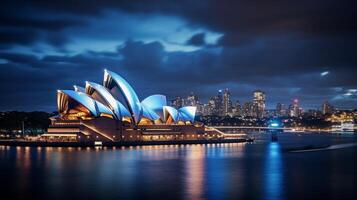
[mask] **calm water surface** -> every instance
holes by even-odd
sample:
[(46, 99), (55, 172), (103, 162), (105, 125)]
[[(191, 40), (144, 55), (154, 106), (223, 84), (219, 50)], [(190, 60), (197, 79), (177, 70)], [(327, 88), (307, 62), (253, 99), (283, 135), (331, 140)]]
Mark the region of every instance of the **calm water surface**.
[(0, 146), (0, 187), (1, 195), (7, 199), (183, 199), (187, 200), (212, 199), (357, 199), (357, 146), (352, 147), (301, 153), (290, 153), (289, 149), (312, 145), (316, 146), (334, 144), (357, 143), (357, 135), (295, 134), (281, 134), (278, 143), (272, 143), (264, 137), (251, 144), (182, 145), (178, 146), (152, 146), (117, 149), (37, 148)]

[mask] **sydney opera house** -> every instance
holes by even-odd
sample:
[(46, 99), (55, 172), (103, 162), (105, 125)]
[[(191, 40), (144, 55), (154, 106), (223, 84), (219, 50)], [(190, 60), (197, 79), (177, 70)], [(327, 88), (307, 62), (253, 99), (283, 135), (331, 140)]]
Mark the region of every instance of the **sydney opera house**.
[(73, 141), (141, 141), (194, 140), (216, 138), (220, 137), (218, 134), (205, 131), (204, 125), (194, 122), (197, 107), (189, 106), (178, 109), (167, 105), (166, 96), (157, 94), (150, 96), (140, 101), (137, 94), (129, 83), (121, 76), (111, 71), (105, 70), (103, 84), (91, 82), (86, 82), (84, 87), (74, 86), (74, 90), (57, 90), (57, 102), (59, 115), (51, 118), (51, 123), (47, 133), (43, 134), (42, 138), (50, 140)]

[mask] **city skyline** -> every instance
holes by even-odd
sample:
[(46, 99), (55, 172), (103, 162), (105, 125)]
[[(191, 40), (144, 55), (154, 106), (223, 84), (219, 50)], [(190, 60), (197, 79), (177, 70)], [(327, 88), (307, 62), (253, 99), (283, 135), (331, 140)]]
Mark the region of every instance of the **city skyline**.
[[(264, 93), (264, 108), (266, 108), (262, 110), (276, 110), (278, 105), (285, 107), (286, 110), (289, 106), (294, 104), (294, 101), (298, 101), (299, 107), (304, 108), (305, 111), (310, 110), (310, 109), (322, 111), (325, 109), (331, 109), (329, 108), (322, 108), (325, 106), (331, 106), (334, 108), (344, 110), (342, 109), (350, 110), (357, 109), (355, 108), (350, 108), (338, 107), (334, 105), (330, 102), (326, 100), (321, 100), (320, 104), (313, 107), (309, 107), (304, 104), (299, 98), (294, 98), (287, 102), (270, 102), (269, 99), (269, 94), (267, 94), (263, 91), (259, 90), (255, 90), (251, 92), (250, 100), (249, 97), (243, 100), (230, 97), (229, 98), (231, 106), (234, 107), (237, 102), (241, 105), (242, 107), (244, 103), (249, 103), (247, 102), (253, 103), (254, 101), (254, 93), (256, 92), (260, 92)], [(220, 91), (224, 92), (222, 91), (228, 90), (231, 96), (231, 92), (228, 87), (224, 89), (221, 89), (217, 90), (217, 92), (215, 96), (213, 92), (211, 97), (207, 99), (201, 99), (198, 93), (191, 91), (189, 94), (181, 96), (177, 96), (173, 98), (169, 98), (168, 100), (170, 104), (175, 106), (177, 100), (179, 99), (180, 103), (177, 104), (186, 105), (194, 105), (198, 103), (203, 105), (208, 103), (216, 97), (219, 96)], [(222, 100), (221, 98), (222, 104), (222, 110), (224, 106), (224, 97), (222, 94)], [(194, 101), (198, 101), (194, 104), (192, 102)], [(266, 96), (268, 96), (268, 100), (266, 100)], [(182, 106), (177, 106), (180, 107)]]

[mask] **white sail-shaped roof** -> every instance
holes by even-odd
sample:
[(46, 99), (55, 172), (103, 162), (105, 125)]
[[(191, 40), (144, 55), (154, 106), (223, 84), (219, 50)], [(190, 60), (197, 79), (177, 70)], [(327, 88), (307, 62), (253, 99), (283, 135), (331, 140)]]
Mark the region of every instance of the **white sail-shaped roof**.
[[(118, 103), (119, 103), (112, 95), (108, 90), (108, 89), (103, 86), (96, 83), (90, 82), (87, 81), (86, 84), (85, 91), (87, 94), (92, 96), (95, 100), (100, 101), (102, 102), (112, 110), (116, 119), (120, 119), (122, 118), (120, 110)], [(100, 97), (98, 97), (91, 95), (96, 91), (97, 93)]]
[(115, 117), (115, 115), (110, 108), (109, 108), (100, 102), (99, 101), (95, 101), (98, 113), (100, 114), (103, 113), (108, 115), (112, 115), (110, 116)]
[(120, 114), (120, 115), (123, 119), (123, 117), (127, 117), (131, 118), (132, 115), (131, 114), (123, 104), (118, 101), (117, 102), (119, 106)]
[(183, 107), (178, 110), (179, 114), (179, 120), (186, 121), (188, 121), (193, 122), (195, 117), (196, 110), (197, 108), (193, 106), (185, 106), (187, 107)]
[(171, 116), (171, 117), (175, 123), (178, 119), (178, 111), (173, 107), (169, 106), (165, 106), (163, 107), (164, 117), (164, 121), (167, 121), (170, 116)]
[(82, 86), (73, 85), (74, 89), (74, 91), (81, 92), (85, 93), (85, 88), (81, 87)]
[(67, 114), (68, 111), (72, 109), (77, 109), (78, 105), (75, 104), (79, 104), (81, 105), (90, 112), (91, 116), (96, 117), (100, 116), (101, 113), (106, 114), (114, 117), (114, 113), (105, 105), (100, 102), (93, 99), (85, 93), (71, 90), (58, 90), (57, 94), (58, 96), (58, 110), (60, 114)]
[(142, 106), (142, 110), (143, 110), (142, 116), (149, 119), (154, 121), (158, 119), (160, 119), (160, 117), (157, 113), (150, 109), (144, 106)]
[(142, 110), (140, 102), (138, 97), (134, 90), (128, 82), (123, 78), (117, 74), (113, 72), (106, 70), (105, 71), (103, 85), (109, 89), (110, 90), (115, 87), (117, 86), (120, 92), (123, 96), (125, 100), (132, 117), (134, 123), (138, 123), (140, 121), (141, 113), (142, 115)]
[(76, 102), (77, 102), (83, 106), (94, 116), (98, 116), (98, 113), (96, 107), (95, 101), (90, 97), (86, 94), (84, 93), (71, 90), (58, 90), (57, 93), (57, 97), (58, 109), (59, 113), (65, 113), (70, 109), (72, 105), (69, 105), (69, 100), (72, 99)]
[[(135, 124), (139, 123), (141, 118), (145, 118), (151, 120), (155, 123), (156, 120), (161, 119), (161, 121), (169, 124), (181, 121), (187, 122), (188, 121), (193, 122), (195, 117), (196, 107), (192, 106), (188, 106), (181, 108), (178, 110), (173, 107), (167, 105), (166, 96), (158, 94), (149, 96), (140, 102), (138, 97), (134, 90), (127, 81), (117, 74), (113, 72), (105, 70), (103, 85), (91, 82), (86, 82), (85, 88), (75, 85), (74, 90), (58, 90), (57, 96), (58, 110), (62, 116), (68, 114), (70, 118), (81, 117), (84, 119), (87, 117), (97, 117), (102, 116), (111, 117), (117, 120), (123, 120), (127, 121), (129, 116), (131, 122)], [(125, 103), (124, 106), (118, 99)]]
[(163, 107), (167, 105), (166, 96), (158, 94), (154, 95), (152, 95), (148, 97), (141, 101), (141, 104), (143, 108), (143, 110), (150, 110), (154, 112), (163, 120), (164, 120), (163, 109)]

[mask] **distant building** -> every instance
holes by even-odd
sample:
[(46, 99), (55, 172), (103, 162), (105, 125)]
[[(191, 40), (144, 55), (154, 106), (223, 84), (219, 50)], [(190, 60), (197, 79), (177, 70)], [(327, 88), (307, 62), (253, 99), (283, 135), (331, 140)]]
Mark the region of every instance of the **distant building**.
[(171, 106), (177, 109), (178, 109), (184, 106), (184, 102), (183, 98), (182, 98), (179, 96), (178, 95), (175, 99), (171, 100)]
[(322, 114), (324, 115), (328, 114), (332, 114), (334, 109), (333, 106), (326, 101), (326, 103), (325, 101), (322, 105), (322, 109), (320, 110), (322, 110)]
[(202, 107), (202, 115), (205, 116), (212, 115), (212, 110), (209, 103), (205, 104), (203, 104)]
[(230, 97), (231, 93), (230, 95), (230, 92), (228, 88), (224, 90), (223, 99), (223, 106), (222, 104), (223, 108), (223, 113), (222, 113), (224, 116), (231, 115), (232, 111), (232, 103)]
[(253, 92), (253, 113), (252, 113), (254, 117), (260, 118), (264, 117), (265, 109), (265, 102), (266, 98), (265, 93), (259, 90)]
[(217, 106), (217, 100), (218, 102), (217, 98), (219, 97), (216, 96), (214, 97), (213, 97), (208, 101), (207, 108), (207, 114), (210, 115), (218, 115), (218, 112), (216, 108)]
[(204, 115), (204, 105), (200, 103), (198, 103), (196, 104), (197, 112), (196, 110), (197, 115)]
[(233, 108), (232, 107), (232, 112), (233, 116), (241, 116), (242, 114), (242, 107), (239, 101), (240, 100), (237, 100)]
[(208, 103), (208, 107), (209, 109), (210, 115), (214, 115), (221, 116), (223, 115), (223, 91), (221, 90), (219, 90), (217, 96), (211, 97)]
[(189, 96), (188, 96), (186, 101), (185, 104), (187, 106), (197, 106), (195, 105), (199, 104), (199, 100), (197, 96), (198, 95), (195, 95), (192, 91)]
[(304, 112), (304, 116), (309, 117), (321, 117), (322, 113), (322, 112), (316, 109), (308, 109), (308, 110)]
[(215, 113), (220, 116), (224, 115), (223, 114), (223, 90), (219, 89), (221, 90), (218, 90), (218, 94), (215, 99)]
[(286, 110), (285, 105), (281, 103), (277, 103), (276, 107), (276, 111), (275, 115), (279, 117), (284, 116), (288, 115), (286, 114)]
[(301, 115), (302, 109), (300, 108), (298, 99), (294, 99), (292, 103), (289, 107), (289, 116), (292, 117), (300, 117)]
[(282, 113), (283, 105), (284, 104), (278, 103), (277, 102), (276, 109), (276, 115), (278, 116), (282, 116), (281, 113)]
[(252, 117), (253, 115), (252, 110), (253, 112), (253, 106), (252, 102), (248, 102), (244, 103), (244, 104), (242, 108), (242, 115), (246, 117)]

